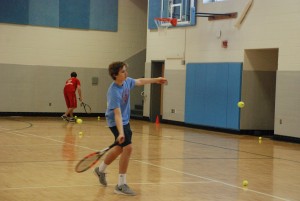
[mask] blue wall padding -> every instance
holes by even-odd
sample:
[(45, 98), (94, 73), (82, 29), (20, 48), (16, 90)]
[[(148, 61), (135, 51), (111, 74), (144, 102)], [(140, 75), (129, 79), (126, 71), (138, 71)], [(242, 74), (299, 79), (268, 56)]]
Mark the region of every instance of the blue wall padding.
[(204, 66), (197, 68), (197, 64), (189, 64), (187, 65), (186, 80), (186, 87), (185, 114), (185, 122), (194, 124), (205, 123), (205, 119), (206, 120), (204, 115), (198, 115), (200, 114), (204, 114), (205, 112), (206, 103), (205, 98), (206, 100), (205, 94), (206, 70), (205, 66)]
[(42, 26), (55, 27), (59, 27), (59, 0), (29, 0), (29, 24), (31, 25)]
[(208, 70), (207, 69), (206, 86), (206, 108), (205, 106), (206, 113), (206, 117), (208, 125), (213, 125), (219, 127), (226, 127), (226, 114), (227, 92), (227, 87), (226, 85), (228, 77), (227, 78), (228, 66), (225, 64), (213, 65), (209, 66), (207, 63), (206, 67)]
[(155, 23), (154, 18), (162, 16), (161, 15), (161, 0), (149, 0), (148, 15), (148, 28), (151, 29), (157, 29), (157, 27)]
[(193, 63), (187, 64), (186, 83), (185, 112), (185, 123), (214, 127), (239, 130), (240, 111), (236, 104), (240, 100), (241, 90), (241, 79), (242, 63)]
[(241, 99), (242, 76), (242, 63), (230, 63), (228, 71), (228, 78), (229, 76), (228, 83), (228, 93), (227, 98), (228, 96), (227, 111), (227, 128), (233, 129), (240, 128), (240, 110), (237, 106), (237, 104)]
[(28, 16), (29, 3), (28, 0), (1, 0), (0, 3), (0, 22), (6, 23), (23, 24), (28, 24), (29, 17)]
[(118, 22), (118, 5), (118, 0), (90, 0), (90, 29), (101, 30), (118, 31), (118, 24), (112, 22)]
[(108, 31), (112, 31), (116, 32), (118, 29), (118, 0), (0, 0), (0, 23), (6, 23), (25, 24), (39, 26), (43, 26), (67, 28), (88, 29)]
[(88, 0), (60, 0), (59, 3), (59, 26), (61, 27), (70, 28), (89, 29), (89, 21), (90, 5), (90, 1)]

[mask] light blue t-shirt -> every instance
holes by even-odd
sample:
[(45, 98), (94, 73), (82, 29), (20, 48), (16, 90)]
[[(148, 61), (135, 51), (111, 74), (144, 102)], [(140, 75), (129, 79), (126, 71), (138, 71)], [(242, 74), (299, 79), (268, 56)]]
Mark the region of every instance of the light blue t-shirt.
[(113, 82), (110, 86), (107, 92), (107, 109), (105, 114), (109, 128), (110, 127), (116, 126), (115, 118), (114, 113), (114, 109), (119, 108), (121, 109), (123, 124), (124, 125), (128, 124), (129, 123), (130, 115), (130, 91), (135, 85), (135, 80), (129, 77), (124, 81), (124, 82), (122, 86), (120, 86)]

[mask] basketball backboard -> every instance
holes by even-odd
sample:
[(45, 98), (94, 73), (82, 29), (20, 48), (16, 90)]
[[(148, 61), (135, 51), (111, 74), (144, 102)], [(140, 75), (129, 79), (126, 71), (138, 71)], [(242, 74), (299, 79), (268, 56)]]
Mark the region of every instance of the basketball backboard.
[[(161, 0), (161, 18), (176, 18), (177, 20), (177, 26), (186, 26), (195, 25), (195, 0)], [(171, 26), (171, 24), (166, 22), (166, 26)]]

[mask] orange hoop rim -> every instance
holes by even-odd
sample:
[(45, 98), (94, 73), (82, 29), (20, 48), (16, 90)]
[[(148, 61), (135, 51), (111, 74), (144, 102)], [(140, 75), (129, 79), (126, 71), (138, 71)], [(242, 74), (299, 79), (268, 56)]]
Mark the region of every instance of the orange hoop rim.
[(155, 21), (166, 22), (170, 22), (172, 26), (176, 26), (177, 24), (177, 18), (155, 18)]

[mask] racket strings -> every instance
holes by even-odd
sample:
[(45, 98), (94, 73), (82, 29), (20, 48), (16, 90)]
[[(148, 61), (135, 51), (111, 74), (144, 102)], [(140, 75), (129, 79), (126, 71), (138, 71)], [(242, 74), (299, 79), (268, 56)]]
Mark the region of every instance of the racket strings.
[(116, 141), (108, 147), (105, 148), (97, 152), (94, 152), (86, 156), (81, 160), (78, 162), (75, 168), (75, 170), (78, 174), (79, 173), (83, 172), (87, 170), (96, 164), (99, 159), (109, 150), (113, 147), (117, 145), (118, 143), (118, 141)]
[(87, 105), (86, 106), (87, 109), (85, 110), (89, 113), (91, 113), (91, 107)]
[(77, 172), (81, 172), (86, 170), (93, 166), (99, 159), (101, 156), (98, 154), (95, 154), (91, 155), (83, 159), (77, 164), (76, 169)]
[(91, 107), (87, 104), (83, 102), (82, 101), (81, 105), (84, 109), (86, 113), (91, 113)]

